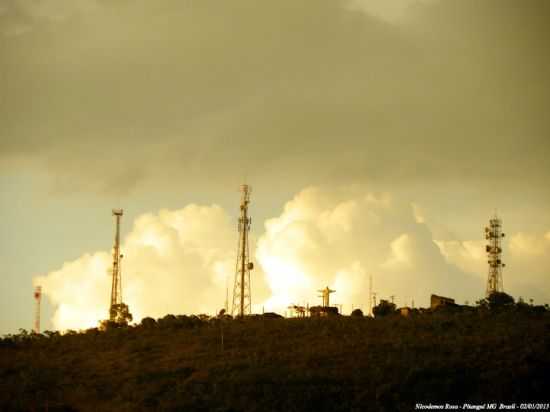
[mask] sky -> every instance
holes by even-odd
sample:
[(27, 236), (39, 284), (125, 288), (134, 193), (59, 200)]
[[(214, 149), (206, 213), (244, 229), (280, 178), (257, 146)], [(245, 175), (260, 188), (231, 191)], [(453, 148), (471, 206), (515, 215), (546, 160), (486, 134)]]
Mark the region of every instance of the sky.
[(379, 297), (395, 296), (398, 305), (428, 306), (431, 292), (473, 303), (484, 296), (487, 272), (483, 232), (496, 209), (504, 224), (504, 290), (514, 296), (550, 304), (550, 191), (548, 187), (550, 144), (550, 55), (548, 51), (550, 4), (544, 0), (284, 0), (264, 2), (241, 0), (0, 0), (0, 213), (3, 229), (0, 236), (0, 335), (32, 328), (34, 315), (33, 286), (43, 285), (42, 329), (77, 329), (93, 326), (108, 313), (110, 256), (114, 235), (111, 208), (123, 207), (123, 295), (135, 317), (217, 312), (224, 305), (226, 285), (233, 285), (240, 183), (251, 184), (252, 248), (256, 268), (251, 279), (254, 309), (283, 311), (292, 303), (318, 303), (317, 290), (328, 285), (337, 291), (330, 297), (349, 313), (352, 306), (367, 308), (369, 277)]

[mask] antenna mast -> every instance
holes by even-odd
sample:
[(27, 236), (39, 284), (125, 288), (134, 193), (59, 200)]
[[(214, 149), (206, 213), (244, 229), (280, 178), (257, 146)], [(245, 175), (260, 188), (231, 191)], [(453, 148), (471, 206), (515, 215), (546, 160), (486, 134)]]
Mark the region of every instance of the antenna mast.
[(488, 255), (488, 265), (489, 265), (487, 286), (486, 289), (486, 297), (489, 297), (492, 293), (499, 292), (503, 292), (503, 287), (502, 270), (505, 265), (501, 260), (502, 248), (501, 240), (505, 235), (502, 231), (502, 220), (495, 214), (494, 218), (490, 219), (490, 226), (485, 228), (486, 239), (490, 242), (486, 247), (486, 251)]
[(123, 257), (120, 250), (120, 222), (123, 215), (123, 209), (113, 209), (112, 213), (116, 220), (116, 225), (115, 240), (113, 254), (112, 281), (111, 295), (109, 315), (109, 319), (111, 322), (122, 323), (127, 323), (132, 320), (132, 316), (129, 312), (127, 305), (123, 303), (122, 296), (122, 282), (121, 261)]
[(38, 334), (41, 331), (40, 324), (41, 305), (42, 287), (40, 286), (36, 286), (34, 293), (35, 305), (35, 313), (34, 332)]
[(238, 226), (239, 237), (237, 255), (236, 270), (234, 286), (232, 307), (231, 314), (234, 316), (243, 316), (251, 313), (251, 300), (250, 277), (250, 272), (254, 267), (253, 263), (249, 261), (249, 234), (251, 223), (251, 219), (248, 215), (248, 207), (250, 200), (251, 187), (245, 183), (240, 189), (242, 194), (241, 196), (240, 215)]

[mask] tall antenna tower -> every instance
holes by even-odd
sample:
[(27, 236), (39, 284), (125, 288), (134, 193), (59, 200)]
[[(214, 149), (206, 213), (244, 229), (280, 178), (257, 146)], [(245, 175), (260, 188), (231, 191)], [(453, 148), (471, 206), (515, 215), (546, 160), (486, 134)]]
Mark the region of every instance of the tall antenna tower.
[(34, 332), (38, 334), (41, 330), (40, 325), (41, 305), (42, 287), (40, 286), (36, 286), (34, 293), (35, 305), (35, 313)]
[(502, 248), (501, 240), (505, 235), (502, 231), (502, 221), (496, 214), (490, 221), (489, 227), (485, 228), (486, 239), (490, 242), (486, 247), (486, 251), (488, 255), (488, 263), (489, 267), (488, 274), (488, 278), (486, 290), (486, 297), (488, 297), (495, 292), (503, 292), (503, 287), (502, 270), (505, 265), (501, 260)]
[(240, 216), (238, 226), (238, 231), (239, 235), (235, 279), (234, 283), (233, 298), (231, 314), (234, 316), (243, 316), (251, 313), (251, 300), (250, 277), (250, 272), (254, 267), (253, 263), (249, 261), (249, 234), (251, 223), (251, 219), (248, 215), (248, 207), (250, 200), (251, 187), (245, 184), (240, 187), (241, 195)]
[(113, 254), (112, 281), (111, 297), (109, 315), (109, 319), (111, 322), (122, 323), (127, 323), (132, 320), (132, 316), (129, 312), (127, 305), (123, 303), (122, 296), (122, 280), (121, 263), (123, 256), (120, 250), (120, 222), (123, 215), (123, 209), (113, 209), (112, 213), (116, 220), (116, 225), (115, 240)]

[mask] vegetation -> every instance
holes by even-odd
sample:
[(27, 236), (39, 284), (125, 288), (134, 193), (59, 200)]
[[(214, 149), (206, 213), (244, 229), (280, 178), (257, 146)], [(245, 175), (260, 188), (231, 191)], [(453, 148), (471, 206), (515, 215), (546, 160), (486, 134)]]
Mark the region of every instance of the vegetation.
[(381, 317), (389, 315), (395, 314), (396, 310), (396, 305), (393, 303), (385, 300), (381, 300), (379, 304), (373, 308), (373, 315), (378, 318)]
[(355, 309), (351, 312), (351, 316), (354, 317), (362, 317), (364, 316), (362, 310), (360, 309)]
[(534, 402), (548, 399), (550, 360), (550, 312), (544, 307), (535, 307), (521, 302), (492, 309), (490, 305), (475, 307), (452, 307), (416, 312), (408, 317), (392, 314), (375, 318), (360, 316), (340, 316), (297, 319), (282, 319), (275, 316), (255, 316), (234, 320), (223, 314), (215, 318), (168, 315), (160, 319), (145, 318), (138, 326), (108, 326), (104, 332), (93, 328), (82, 332), (32, 334), (25, 331), (0, 339), (0, 411), (278, 411), (413, 411), (415, 403), (522, 401)]

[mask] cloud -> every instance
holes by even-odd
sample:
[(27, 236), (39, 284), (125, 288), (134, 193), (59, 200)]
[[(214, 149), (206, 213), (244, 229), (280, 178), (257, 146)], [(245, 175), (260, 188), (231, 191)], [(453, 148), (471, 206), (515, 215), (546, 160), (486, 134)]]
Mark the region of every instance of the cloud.
[[(54, 183), (66, 191), (81, 191), (83, 187), (100, 193), (135, 189), (150, 180), (163, 187), (175, 179), (191, 184), (207, 184), (204, 167), (225, 182), (243, 174), (244, 163), (268, 184), (276, 184), (283, 174), (297, 180), (293, 192), (309, 184), (375, 181), (390, 185), (391, 190), (414, 183), (449, 184), (449, 198), (457, 180), (471, 182), (481, 195), (493, 190), (500, 194), (521, 188), (525, 179), (548, 199), (546, 158), (549, 150), (546, 116), (549, 62), (542, 38), (548, 38), (548, 8), (543, 1), (464, 1), (456, 2), (366, 1), (359, 2), (369, 13), (350, 10), (349, 1), (307, 0), (300, 7), (288, 0), (260, 4), (249, 0), (160, 1), (102, 2), (93, 12), (85, 10), (96, 2), (17, 2), (25, 21), (79, 15), (79, 19), (65, 19), (63, 24), (36, 27), (33, 35), (1, 44), (3, 107), (0, 116), (0, 160), (24, 154), (55, 178)], [(406, 25), (386, 24), (386, 20), (415, 7), (415, 21)], [(19, 17), (10, 15), (5, 24), (17, 22)]]
[[(233, 282), (236, 237), (233, 223), (227, 214), (218, 206), (204, 206), (191, 205), (179, 210), (162, 210), (157, 214), (145, 214), (136, 219), (132, 229), (122, 243), (123, 259), (122, 263), (123, 301), (128, 304), (136, 322), (145, 316), (161, 317), (169, 313), (177, 314), (188, 313), (214, 313), (224, 306), (226, 281)], [(78, 329), (97, 326), (99, 321), (107, 317), (110, 294), (110, 279), (111, 255), (105, 251), (84, 255), (74, 261), (65, 263), (60, 269), (34, 279), (34, 285), (42, 284), (44, 293), (56, 308), (52, 321), (55, 329)]]
[(332, 302), (347, 304), (364, 305), (368, 304), (369, 275), (374, 279), (374, 288), (379, 297), (388, 299), (390, 295), (396, 295), (398, 304), (410, 304), (413, 298), (419, 306), (427, 306), (430, 293), (454, 296), (460, 303), (467, 299), (471, 301), (483, 294), (483, 283), (470, 273), (459, 270), (455, 265), (447, 263), (434, 241), (426, 225), (417, 221), (411, 204), (385, 193), (373, 194), (363, 187), (357, 186), (344, 189), (312, 187), (302, 191), (286, 204), (283, 212), (279, 217), (266, 221), (266, 233), (258, 240), (257, 259), (265, 272), (272, 294), (265, 307), (281, 310), (292, 303), (318, 304), (317, 291), (327, 285), (336, 290)]
[[(253, 311), (257, 313), (264, 309), (284, 312), (290, 304), (319, 304), (318, 290), (328, 286), (336, 291), (330, 298), (334, 304), (343, 304), (346, 313), (354, 306), (368, 308), (370, 277), (379, 300), (395, 296), (397, 305), (410, 305), (413, 300), (417, 306), (427, 307), (431, 293), (453, 297), (459, 303), (476, 301), (485, 296), (486, 260), (483, 240), (436, 240), (428, 224), (430, 215), (418, 220), (419, 206), (405, 198), (385, 192), (374, 192), (364, 185), (307, 187), (286, 203), (281, 215), (267, 220), (257, 243), (253, 235), (250, 249), (257, 262), (252, 278)], [(178, 210), (162, 210), (155, 214), (149, 213), (138, 216), (122, 245), (123, 296), (137, 322), (144, 316), (160, 317), (170, 313), (214, 313), (223, 307), (227, 284), (231, 296), (235, 267), (236, 232), (234, 222), (220, 206), (200, 206), (192, 204)], [(34, 284), (43, 286), (44, 293), (56, 308), (53, 320), (54, 327), (60, 329), (93, 327), (106, 317), (109, 303), (111, 255), (108, 251), (84, 254), (74, 261), (64, 263), (61, 268), (34, 279)], [(550, 266), (550, 232), (540, 235), (521, 233), (514, 234), (505, 245), (504, 259), (507, 264), (504, 274), (505, 290), (515, 296), (532, 297), (538, 302), (546, 302), (550, 294), (547, 271)]]
[[(503, 260), (506, 265), (503, 271), (503, 277), (504, 291), (516, 297), (533, 298), (539, 303), (548, 303), (550, 299), (550, 281), (548, 277), (550, 266), (550, 232), (543, 234), (519, 232), (503, 238)], [(487, 241), (478, 239), (462, 241), (456, 240), (436, 241), (447, 261), (459, 267), (465, 271), (478, 274), (482, 279), (486, 281), (488, 268), (487, 263), (487, 256), (484, 248)]]

